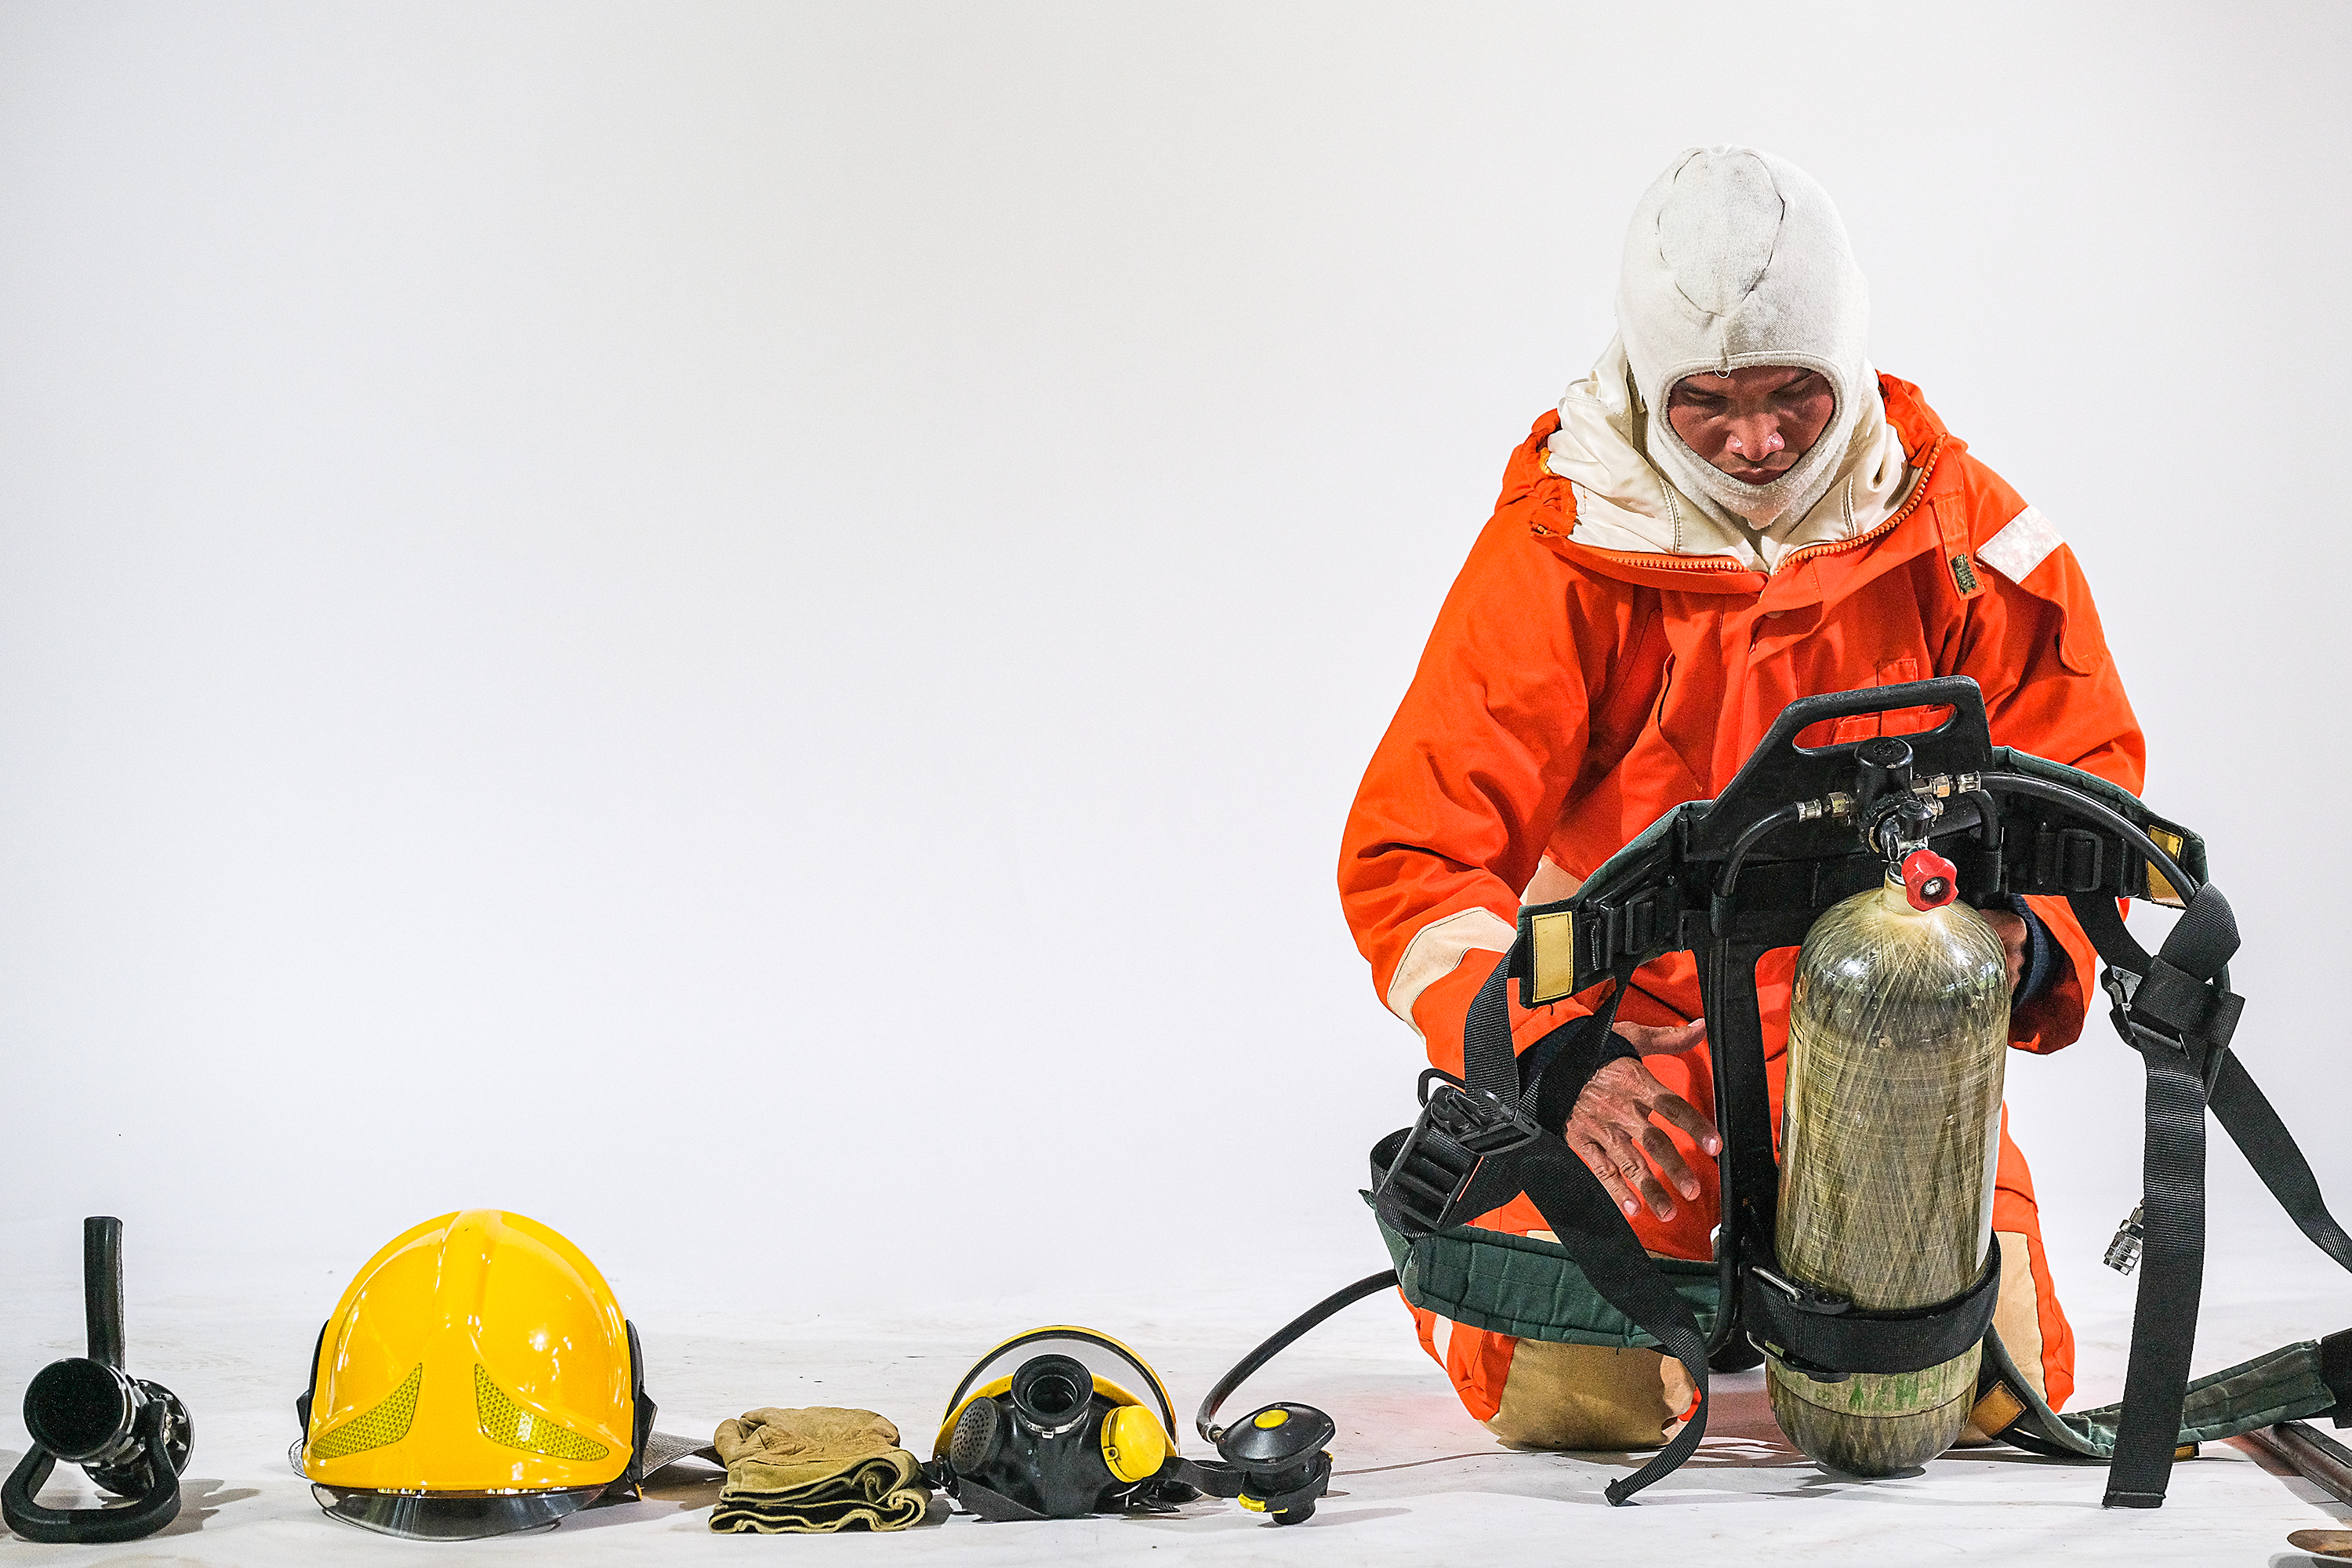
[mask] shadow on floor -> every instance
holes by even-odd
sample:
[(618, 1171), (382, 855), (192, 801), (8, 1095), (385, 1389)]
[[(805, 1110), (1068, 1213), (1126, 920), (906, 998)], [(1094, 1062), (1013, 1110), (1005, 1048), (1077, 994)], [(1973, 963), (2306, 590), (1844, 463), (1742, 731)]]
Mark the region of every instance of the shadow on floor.
[(179, 1513), (171, 1524), (156, 1533), (163, 1537), (184, 1535), (200, 1531), (206, 1521), (223, 1506), (259, 1495), (257, 1488), (227, 1488), (218, 1479), (184, 1478), (182, 1481), (182, 1504)]
[(716, 1505), (726, 1479), (726, 1471), (692, 1460), (682, 1460), (667, 1466), (644, 1479), (641, 1489), (646, 1502), (664, 1504), (677, 1511), (687, 1511)]

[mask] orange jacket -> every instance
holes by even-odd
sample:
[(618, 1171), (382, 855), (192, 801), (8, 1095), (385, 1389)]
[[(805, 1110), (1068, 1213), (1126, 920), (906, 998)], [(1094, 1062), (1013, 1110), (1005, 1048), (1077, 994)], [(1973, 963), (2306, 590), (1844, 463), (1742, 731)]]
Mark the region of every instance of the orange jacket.
[[(1542, 461), (1559, 416), (1547, 413), (1510, 459), (1497, 506), (1445, 601), (1409, 690), (1369, 767), (1347, 824), (1339, 879), (1346, 915), (1384, 1002), (1423, 1035), (1433, 1064), (1460, 1072), (1462, 1024), (1471, 998), (1507, 945), (1519, 903), (1564, 898), (1623, 843), (1678, 803), (1717, 795), (1783, 708), (1795, 698), (1951, 674), (1972, 676), (1984, 692), (1993, 741), (2093, 772), (2137, 793), (2144, 774), (2145, 746), (2075, 558), (2011, 488), (1966, 451), (1909, 384), (1881, 376), (1886, 415), (1922, 479), (1893, 518), (1857, 539), (1794, 550), (1769, 577), (1730, 558), (1603, 551), (1577, 544), (1572, 489)], [(2056, 1050), (2079, 1035), (2095, 955), (2061, 898), (2030, 901), (2065, 953), (2054, 980), (2012, 1017), (2013, 1042), (2030, 1051)], [(1699, 1016), (1696, 965), (1678, 952), (1638, 971), (1622, 1016), (1659, 1023)], [(1759, 966), (1769, 1049), (1781, 1049), (1791, 950)], [(1519, 1048), (1589, 1008), (1581, 996), (1512, 1016)], [(1838, 740), (1879, 732), (1874, 716), (1840, 721)], [(1891, 714), (1888, 731), (1921, 727)]]

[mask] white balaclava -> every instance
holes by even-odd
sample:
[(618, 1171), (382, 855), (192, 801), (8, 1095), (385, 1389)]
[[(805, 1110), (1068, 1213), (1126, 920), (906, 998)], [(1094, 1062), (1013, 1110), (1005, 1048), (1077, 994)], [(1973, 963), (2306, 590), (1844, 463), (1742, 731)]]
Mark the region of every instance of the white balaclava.
[[(1627, 237), (1616, 306), (1621, 338), (1645, 414), (1645, 447), (1676, 489), (1694, 501), (1763, 531), (1782, 518), (1801, 519), (1835, 479), (1874, 383), (1866, 367), (1867, 289), (1836, 208), (1820, 184), (1787, 161), (1752, 149), (1723, 146), (1683, 153), (1642, 197)], [(1667, 398), (1675, 383), (1693, 374), (1758, 365), (1798, 365), (1821, 372), (1835, 392), (1836, 406), (1821, 437), (1790, 469), (1765, 485), (1748, 485), (1712, 467), (1684, 443), (1666, 419)]]

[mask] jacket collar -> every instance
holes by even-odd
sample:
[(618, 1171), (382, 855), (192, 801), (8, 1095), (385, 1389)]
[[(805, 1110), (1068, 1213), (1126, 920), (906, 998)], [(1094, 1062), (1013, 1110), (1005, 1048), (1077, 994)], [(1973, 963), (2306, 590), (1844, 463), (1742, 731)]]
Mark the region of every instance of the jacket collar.
[[(1619, 526), (1587, 526), (1580, 517), (1580, 502), (1601, 500), (1597, 491), (1552, 471), (1550, 461), (1559, 461), (1552, 438), (1562, 427), (1559, 410), (1538, 419), (1528, 442), (1515, 455), (1505, 494), (1528, 503), (1530, 530), (1555, 552), (1597, 575), (1663, 589), (1760, 596), (1770, 608), (1786, 608), (1842, 595), (1937, 543), (1933, 527), (1922, 515), (1922, 502), (1958, 487), (1957, 465), (1946, 460), (1965, 450), (1911, 384), (1882, 374), (1878, 376), (1885, 422), (1902, 447), (1906, 477), (1889, 511), (1846, 537), (1795, 542), (1769, 574), (1758, 568), (1754, 556), (1645, 548)], [(1639, 496), (1621, 489), (1606, 502), (1615, 510)]]

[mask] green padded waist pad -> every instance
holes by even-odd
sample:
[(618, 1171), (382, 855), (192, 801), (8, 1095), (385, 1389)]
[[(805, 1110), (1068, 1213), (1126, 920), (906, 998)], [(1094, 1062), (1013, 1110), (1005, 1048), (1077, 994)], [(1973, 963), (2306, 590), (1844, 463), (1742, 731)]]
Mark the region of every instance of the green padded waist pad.
[[(1607, 1303), (1559, 1243), (1472, 1226), (1451, 1227), (1412, 1242), (1383, 1224), (1380, 1226), (1407, 1301), (1454, 1322), (1520, 1338), (1618, 1348), (1657, 1349), (1659, 1343)], [(2187, 1390), (2179, 1440), (2183, 1445), (2219, 1441), (2283, 1421), (2323, 1415), (2335, 1408), (2336, 1398), (2322, 1375), (2318, 1344), (2303, 1341), (2195, 1380)], [(2021, 1447), (2098, 1459), (2110, 1458), (2122, 1408), (2118, 1404), (2061, 1415), (2039, 1400), (1990, 1335), (1987, 1345), (2005, 1384), (2028, 1407), (2005, 1436)], [(1657, 1257), (1654, 1260), (1691, 1308), (1703, 1332), (1711, 1332), (1720, 1297), (1715, 1264)]]
[[(1411, 1242), (1384, 1224), (1380, 1226), (1407, 1301), (1461, 1324), (1521, 1338), (1622, 1348), (1658, 1348), (1658, 1342), (1608, 1303), (1558, 1242), (1469, 1226), (1454, 1226)], [(1653, 1258), (1696, 1315), (1702, 1334), (1711, 1332), (1720, 1297), (1716, 1265), (1656, 1257)]]
[[(1618, 1348), (1657, 1349), (1659, 1343), (1605, 1301), (1559, 1243), (1472, 1226), (1450, 1227), (1412, 1242), (1383, 1224), (1381, 1232), (1408, 1302), (1455, 1322), (1519, 1338)], [(2303, 1341), (2195, 1380), (2187, 1390), (2179, 1440), (2183, 1445), (2218, 1441), (2284, 1421), (2323, 1415), (2335, 1408), (2336, 1398), (2322, 1375), (2318, 1344)], [(2060, 1415), (2040, 1400), (1989, 1334), (1988, 1348), (2007, 1385), (2028, 1407), (2004, 1437), (2035, 1450), (2105, 1459), (2112, 1456), (2120, 1405)], [(1703, 1332), (1711, 1332), (1720, 1299), (1715, 1264), (1657, 1257), (1654, 1260), (1691, 1308)]]
[[(2222, 1440), (2281, 1422), (2327, 1414), (2337, 1402), (2321, 1373), (2321, 1349), (2315, 1342), (2299, 1342), (2195, 1380), (2188, 1386), (2178, 1440), (2181, 1446)], [(2002, 1436), (2014, 1445), (2047, 1454), (2068, 1454), (2103, 1460), (2112, 1458), (2122, 1408), (2119, 1404), (2063, 1415), (2053, 1412), (2017, 1372), (1997, 1335), (1989, 1333), (1986, 1343), (1990, 1367), (2000, 1373), (2002, 1385), (2027, 1407)]]

